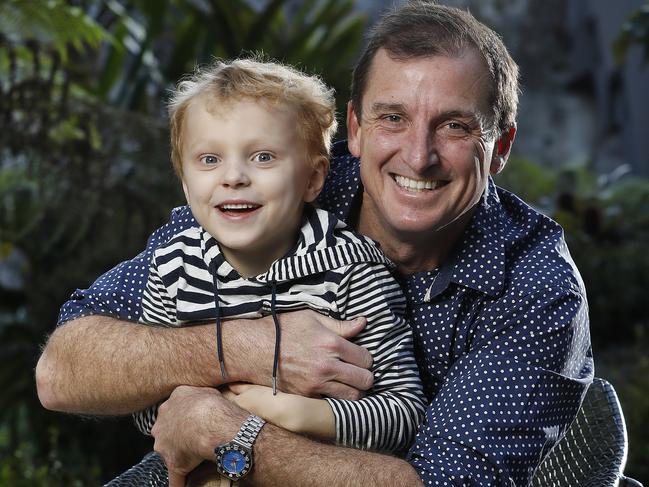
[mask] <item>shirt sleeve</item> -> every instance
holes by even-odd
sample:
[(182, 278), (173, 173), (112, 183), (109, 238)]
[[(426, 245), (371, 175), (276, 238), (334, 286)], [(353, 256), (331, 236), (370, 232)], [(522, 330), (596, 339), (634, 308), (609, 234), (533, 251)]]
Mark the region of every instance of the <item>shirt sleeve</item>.
[(151, 265), (149, 269), (147, 281), (143, 292), (142, 303), (142, 307), (140, 321), (146, 324), (171, 327), (177, 326), (176, 313), (176, 302), (170, 295), (160, 275), (157, 264), (155, 253)]
[(71, 297), (62, 307), (59, 314), (58, 325), (83, 316), (92, 315), (104, 315), (131, 321), (138, 321), (141, 316), (141, 302), (151, 260), (154, 250), (174, 235), (186, 229), (195, 224), (191, 211), (186, 206), (172, 210), (170, 221), (153, 233), (148, 240), (146, 249), (133, 259), (119, 264), (101, 276), (87, 289), (76, 289)]
[(341, 282), (337, 304), (343, 320), (361, 316), (368, 318), (368, 326), (353, 341), (369, 350), (373, 358), (374, 385), (365, 397), (357, 401), (350, 401), (327, 398), (335, 417), (337, 442), (346, 446), (363, 449), (404, 454), (413, 439), (425, 409), (425, 401), (414, 355), (411, 329), (404, 320), (405, 302), (400, 288), (385, 266), (380, 265), (360, 264), (352, 267)]
[(407, 458), (420, 475), (425, 485), (464, 486), (499, 486), (528, 485), (536, 468), (545, 456), (564, 434), (577, 413), (584, 395), (593, 377), (593, 366), (588, 327), (586, 297), (572, 289), (556, 289), (546, 288), (517, 299), (515, 303), (503, 308), (497, 323), (481, 323), (476, 325), (472, 345), (451, 367), (439, 391), (427, 408), (425, 418)]
[[(145, 288), (143, 292), (142, 303), (142, 309), (140, 322), (145, 325), (172, 327), (177, 325), (175, 300), (170, 296), (169, 292), (164, 284), (159, 272), (156, 257), (154, 252)], [(157, 404), (140, 411), (134, 412), (132, 416), (135, 424), (139, 431), (146, 435), (151, 435), (151, 430), (156, 421), (159, 404)]]

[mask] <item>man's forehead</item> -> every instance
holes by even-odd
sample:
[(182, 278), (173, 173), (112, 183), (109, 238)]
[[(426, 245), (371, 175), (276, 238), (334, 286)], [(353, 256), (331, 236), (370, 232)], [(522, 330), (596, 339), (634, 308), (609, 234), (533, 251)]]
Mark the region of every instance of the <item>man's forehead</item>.
[[(491, 76), (486, 64), (479, 53), (473, 49), (466, 49), (453, 56), (438, 55), (403, 59), (392, 56), (383, 49), (379, 49), (372, 62), (363, 94), (363, 105), (368, 109), (381, 109), (391, 105), (397, 105), (426, 103), (428, 99), (435, 97), (437, 102), (465, 98), (482, 111), (490, 109)], [(459, 106), (454, 109), (462, 111)]]
[(386, 78), (402, 77), (414, 71), (419, 71), (423, 74), (427, 72), (436, 72), (454, 65), (465, 73), (471, 72), (473, 79), (489, 82), (491, 77), (488, 67), (482, 56), (476, 49), (468, 48), (459, 51), (454, 55), (438, 55), (411, 57), (399, 57), (390, 53), (384, 49), (379, 49), (370, 64), (365, 92), (377, 78)]

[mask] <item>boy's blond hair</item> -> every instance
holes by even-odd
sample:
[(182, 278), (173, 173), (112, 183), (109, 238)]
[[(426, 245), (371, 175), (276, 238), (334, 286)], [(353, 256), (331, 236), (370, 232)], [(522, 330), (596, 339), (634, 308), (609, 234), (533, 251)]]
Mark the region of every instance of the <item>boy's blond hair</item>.
[(333, 89), (327, 87), (318, 77), (306, 75), (294, 68), (274, 62), (264, 62), (251, 58), (232, 60), (228, 62), (219, 60), (205, 68), (197, 68), (191, 76), (180, 81), (169, 102), (169, 110), (171, 137), (171, 159), (177, 175), (182, 178), (182, 136), (185, 113), (191, 101), (200, 96), (207, 96), (226, 106), (230, 101), (245, 98), (263, 100), (272, 104), (279, 103), (288, 104), (296, 113), (295, 124), (306, 145), (310, 161), (314, 161), (321, 156), (328, 160), (332, 139), (337, 127)]

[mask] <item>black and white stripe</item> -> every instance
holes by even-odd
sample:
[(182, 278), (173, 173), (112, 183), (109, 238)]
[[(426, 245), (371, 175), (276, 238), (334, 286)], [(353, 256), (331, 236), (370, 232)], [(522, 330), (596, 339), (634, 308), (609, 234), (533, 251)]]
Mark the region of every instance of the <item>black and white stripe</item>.
[[(308, 212), (296, 246), (287, 256), (274, 262), (266, 273), (250, 278), (242, 278), (223, 257), (215, 240), (201, 228), (193, 227), (175, 236), (155, 252), (142, 303), (142, 320), (149, 324), (168, 326), (182, 326), (215, 318), (214, 288), (210, 267), (217, 271), (219, 305), (223, 319), (266, 316), (270, 313), (272, 283), (276, 283), (276, 309), (278, 313), (300, 309), (311, 309), (338, 319), (350, 319), (360, 316), (368, 318), (368, 327), (354, 340), (373, 354), (374, 386), (367, 396), (359, 401), (327, 400), (334, 411), (338, 443), (358, 448), (395, 452), (402, 451), (410, 445), (425, 409), (425, 402), (414, 356), (411, 330), (404, 320), (405, 300), (398, 285), (390, 273), (391, 263), (371, 240), (348, 231), (345, 225), (327, 212), (312, 209)], [(134, 414), (138, 427), (147, 434), (155, 421), (156, 408)]]

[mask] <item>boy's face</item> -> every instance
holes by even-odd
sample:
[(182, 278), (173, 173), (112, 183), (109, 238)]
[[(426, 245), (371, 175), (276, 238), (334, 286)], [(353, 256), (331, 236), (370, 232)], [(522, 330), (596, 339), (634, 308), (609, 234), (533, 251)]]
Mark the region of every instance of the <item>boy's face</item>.
[(323, 185), (326, 162), (314, 164), (308, 160), (306, 145), (296, 129), (297, 121), (293, 110), (280, 104), (272, 105), (261, 100), (241, 99), (222, 104), (202, 96), (191, 101), (184, 118), (182, 154), (183, 189), (193, 214), (202, 227), (218, 240), (226, 259), (243, 277), (265, 272), (273, 261), (283, 256), (295, 242), (302, 216), (304, 203), (314, 201)]

